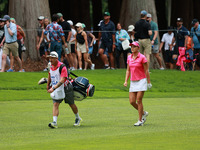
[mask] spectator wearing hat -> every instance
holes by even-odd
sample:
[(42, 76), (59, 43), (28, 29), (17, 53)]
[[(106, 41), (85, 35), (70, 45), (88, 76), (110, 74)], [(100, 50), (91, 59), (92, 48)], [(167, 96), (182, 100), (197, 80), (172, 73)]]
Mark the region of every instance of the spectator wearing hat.
[(87, 38), (87, 35), (85, 31), (83, 31), (83, 28), (82, 23), (78, 22), (75, 26), (77, 30), (77, 32), (75, 36), (76, 37), (75, 48), (76, 52), (77, 50), (78, 60), (79, 66), (79, 70), (82, 70), (82, 53), (83, 55), (84, 61), (88, 63), (93, 71), (95, 68), (95, 64), (93, 64), (91, 60), (88, 57), (89, 53), (88, 55), (89, 50)]
[[(40, 47), (41, 43), (44, 48), (44, 54), (43, 52), (42, 57), (45, 61), (46, 59), (46, 63), (49, 63), (47, 62), (49, 60), (47, 56), (50, 52), (50, 45), (49, 40), (50, 42), (49, 33), (45, 36), (47, 37), (45, 39), (44, 33), (47, 26), (48, 24), (49, 26), (50, 22), (48, 18), (46, 16), (44, 19), (44, 26), (41, 37), (39, 42), (39, 46), (37, 47)], [(48, 65), (47, 67), (42, 71), (47, 71), (48, 69)]]
[(37, 34), (36, 45), (37, 43), (36, 48), (39, 52), (41, 57), (44, 57), (45, 55), (45, 44), (43, 36), (42, 38), (42, 34), (44, 27), (44, 21), (45, 17), (43, 16), (39, 16), (38, 19), (39, 25), (37, 29)]
[(110, 20), (110, 14), (109, 12), (105, 12), (104, 15), (104, 22), (103, 20), (100, 24), (100, 28), (99, 35), (98, 39), (101, 39), (101, 46), (100, 44), (100, 40), (98, 41), (98, 45), (100, 45), (99, 53), (102, 60), (105, 66), (104, 68), (107, 69), (109, 68), (109, 62), (107, 56), (104, 52), (107, 48), (109, 54), (110, 62), (111, 69), (114, 69), (114, 58), (113, 53), (116, 46), (115, 45), (115, 27), (114, 23)]
[(162, 60), (160, 56), (159, 55), (159, 49), (158, 40), (157, 35), (158, 37), (158, 26), (156, 22), (152, 21), (152, 15), (148, 13), (147, 16), (147, 22), (149, 22), (151, 26), (152, 34), (150, 37), (152, 48), (152, 52), (153, 54), (156, 58), (159, 64), (160, 68), (160, 70), (164, 70), (164, 67), (162, 65)]
[(146, 21), (147, 16), (147, 12), (144, 10), (142, 10), (141, 13), (140, 20), (136, 22), (135, 27), (135, 33), (136, 31), (135, 36), (136, 40), (138, 40), (140, 44), (140, 52), (145, 55), (146, 59), (147, 57), (147, 63), (149, 67), (150, 62), (151, 46), (150, 35), (152, 35), (152, 32), (150, 24)]
[(131, 44), (135, 39), (135, 33), (134, 29), (135, 29), (134, 25), (129, 25), (128, 28), (127, 32), (128, 32), (130, 38), (129, 42), (130, 41)]
[[(168, 32), (164, 34), (163, 35), (161, 41), (160, 47), (159, 48), (159, 52), (163, 51), (162, 50), (163, 44), (164, 46), (164, 50), (163, 52), (164, 58), (166, 65), (167, 67), (168, 65), (170, 69), (173, 69), (173, 64), (174, 62), (172, 58), (174, 49), (175, 43), (172, 44), (172, 41), (174, 37), (173, 28), (174, 27), (170, 26), (168, 28)], [(172, 46), (171, 48), (169, 47)]]
[(179, 51), (178, 53), (179, 49), (184, 48), (186, 48), (188, 35), (189, 35), (189, 32), (187, 28), (183, 26), (183, 19), (181, 18), (177, 18), (177, 32), (175, 32), (176, 44), (174, 51), (174, 56), (175, 54), (174, 59), (176, 55), (176, 57), (177, 57), (179, 53)]
[(61, 13), (57, 13), (57, 14), (59, 17), (59, 21), (58, 23), (62, 26), (65, 36), (65, 40), (67, 44), (68, 47), (66, 49), (64, 43), (62, 46), (62, 51), (65, 56), (66, 57), (68, 62), (69, 62), (70, 68), (73, 68), (74, 67), (72, 61), (73, 63), (73, 58), (71, 54), (71, 52), (69, 48), (69, 41), (72, 33), (71, 31), (71, 27), (69, 23), (65, 20), (64, 21), (63, 14)]
[[(129, 25), (128, 28), (127, 33), (128, 31), (129, 39), (130, 37), (129, 41), (131, 44), (134, 40), (135, 42), (135, 33), (134, 29), (135, 29), (134, 25)], [(129, 56), (132, 52), (131, 53), (131, 49), (132, 48), (128, 49), (128, 54)]]
[(126, 30), (122, 29), (121, 25), (119, 22), (117, 25), (117, 31), (115, 35), (116, 39), (115, 42), (116, 40), (116, 51), (115, 49), (116, 57), (116, 64), (117, 68), (120, 68), (120, 56), (122, 52), (123, 54), (124, 60), (124, 64), (126, 68), (127, 66), (127, 58), (128, 50), (123, 50), (122, 46), (122, 42), (126, 40), (129, 40), (130, 38)]
[[(16, 24), (12, 23), (10, 20), (10, 16), (6, 15), (3, 18), (3, 19), (5, 22), (4, 28), (5, 34), (5, 42), (3, 50), (2, 61), (2, 68), (1, 72), (5, 72), (6, 60), (7, 54), (8, 56), (11, 51), (12, 53), (12, 54), (17, 61), (19, 66), (19, 71), (21, 72), (25, 71), (22, 68), (22, 63), (20, 58), (19, 57), (18, 51), (17, 34), (17, 29)], [(9, 72), (13, 72), (13, 69), (11, 68), (7, 71)]]
[(71, 28), (71, 34), (72, 32), (69, 42), (68, 47), (70, 52), (71, 52), (73, 60), (72, 62), (73, 64), (73, 68), (70, 69), (72, 70), (76, 70), (77, 68), (77, 63), (78, 65), (77, 59), (77, 55), (75, 51), (75, 43), (76, 37), (75, 39), (76, 31), (74, 28), (73, 23), (71, 20), (66, 21), (70, 24)]
[(193, 51), (193, 58), (197, 59), (195, 60), (197, 61), (193, 63), (193, 69), (195, 69), (195, 65), (197, 64), (200, 68), (200, 55), (199, 57), (200, 51), (200, 27), (198, 19), (193, 19), (192, 21), (192, 25), (193, 27), (191, 29), (191, 35), (190, 33), (191, 39), (191, 46), (193, 47), (191, 47)]
[(60, 17), (56, 14), (53, 14), (52, 19), (52, 23), (48, 25), (47, 26), (44, 33), (46, 39), (46, 37), (49, 32), (50, 44), (51, 42), (50, 49), (50, 53), (51, 51), (55, 51), (57, 52), (59, 57), (58, 58), (60, 62), (61, 58), (62, 46), (62, 42), (64, 43), (65, 47), (66, 48), (67, 48), (67, 44), (65, 40), (65, 36), (62, 26), (58, 24), (59, 18)]

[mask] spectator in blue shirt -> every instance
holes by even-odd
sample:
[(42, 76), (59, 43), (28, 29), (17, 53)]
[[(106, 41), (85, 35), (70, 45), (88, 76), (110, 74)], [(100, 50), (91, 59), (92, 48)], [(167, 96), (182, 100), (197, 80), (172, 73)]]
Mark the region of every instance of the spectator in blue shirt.
[(191, 47), (194, 52), (193, 54), (193, 58), (194, 58), (198, 61), (196, 61), (198, 66), (200, 67), (200, 62), (199, 58), (200, 59), (198, 54), (200, 53), (200, 28), (199, 21), (197, 19), (193, 19), (192, 22), (193, 27), (191, 29), (191, 35), (190, 33), (191, 37), (191, 43), (192, 47)]
[[(19, 71), (21, 72), (25, 71), (22, 68), (22, 63), (20, 58), (19, 57), (18, 51), (17, 34), (17, 29), (16, 24), (12, 23), (10, 20), (10, 16), (6, 15), (3, 17), (3, 21), (5, 21), (4, 29), (5, 35), (5, 42), (3, 50), (2, 61), (2, 68), (1, 72), (4, 72), (5, 70), (6, 63), (6, 59), (7, 55), (9, 55), (11, 51), (14, 58), (18, 61), (19, 69), (20, 67)], [(13, 72), (13, 68), (10, 68), (10, 69), (6, 71), (9, 72)], [(11, 67), (12, 67), (14, 62), (12, 62)]]
[(62, 26), (57, 23), (59, 20), (59, 16), (57, 14), (53, 14), (52, 19), (52, 23), (47, 26), (44, 33), (45, 37), (49, 32), (49, 36), (51, 44), (50, 48), (50, 52), (55, 51), (58, 53), (59, 57), (59, 61), (61, 60), (62, 44), (62, 40), (64, 44), (67, 49), (67, 44), (65, 40), (65, 36)]
[(109, 12), (105, 12), (104, 15), (104, 22), (103, 20), (100, 24), (100, 29), (99, 36), (98, 47), (100, 43), (100, 39), (101, 39), (101, 43), (99, 51), (100, 56), (105, 66), (103, 67), (106, 69), (110, 68), (109, 67), (109, 64), (107, 56), (104, 52), (107, 48), (110, 60), (111, 68), (112, 69), (114, 69), (114, 58), (113, 54), (115, 47), (115, 27), (114, 23), (110, 20), (110, 14)]
[(123, 53), (124, 59), (125, 68), (127, 68), (127, 55), (129, 51), (127, 50), (123, 50), (122, 46), (122, 42), (125, 40), (129, 40), (130, 38), (126, 30), (122, 29), (121, 25), (119, 22), (117, 25), (117, 31), (115, 35), (116, 41), (116, 45), (115, 43), (116, 47), (116, 51), (115, 49), (116, 57), (116, 62), (117, 68), (120, 68), (120, 59), (119, 61), (121, 53)]

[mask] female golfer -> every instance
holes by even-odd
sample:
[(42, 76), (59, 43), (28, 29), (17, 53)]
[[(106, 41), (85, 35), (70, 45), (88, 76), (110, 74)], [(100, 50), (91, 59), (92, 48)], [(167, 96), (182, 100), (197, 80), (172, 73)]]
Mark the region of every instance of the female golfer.
[[(147, 60), (144, 55), (142, 55), (139, 51), (140, 46), (139, 42), (135, 41), (130, 44), (131, 48), (132, 54), (128, 56), (127, 63), (127, 68), (124, 86), (126, 87), (127, 86), (127, 82), (129, 78), (131, 75), (130, 82), (129, 97), (130, 103), (134, 108), (138, 110), (139, 115), (139, 119), (137, 123), (134, 124), (134, 126), (142, 126), (145, 122), (149, 112), (143, 111), (143, 107), (142, 100), (144, 93), (147, 89), (148, 86), (149, 90), (152, 86), (150, 82), (150, 76), (148, 70)], [(136, 102), (137, 99), (137, 104)]]

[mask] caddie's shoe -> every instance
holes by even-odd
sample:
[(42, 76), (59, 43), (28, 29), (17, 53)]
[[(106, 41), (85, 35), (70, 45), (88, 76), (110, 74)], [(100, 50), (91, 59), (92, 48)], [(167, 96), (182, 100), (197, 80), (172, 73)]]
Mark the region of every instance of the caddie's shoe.
[(143, 122), (139, 120), (138, 121), (138, 122), (133, 125), (135, 126), (143, 126)]
[(8, 72), (13, 72), (13, 68), (12, 70), (11, 68), (6, 71)]
[(48, 126), (51, 128), (58, 128), (57, 123), (55, 122), (51, 122), (51, 124), (50, 122)]
[(76, 117), (74, 126), (80, 126), (80, 124), (82, 120), (81, 118), (77, 118)]
[(41, 78), (38, 83), (38, 85), (42, 84), (47, 83), (47, 78)]
[(92, 64), (91, 66), (91, 70), (94, 70), (95, 68), (95, 64)]
[(142, 116), (142, 120), (144, 124), (146, 121), (146, 117), (147, 117), (149, 113), (146, 111), (145, 110), (143, 115)]

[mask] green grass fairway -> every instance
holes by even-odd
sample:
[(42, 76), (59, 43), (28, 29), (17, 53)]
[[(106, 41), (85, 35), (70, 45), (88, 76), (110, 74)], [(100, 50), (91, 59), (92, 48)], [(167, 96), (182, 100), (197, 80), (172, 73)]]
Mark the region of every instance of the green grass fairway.
[(128, 94), (128, 88), (123, 87), (125, 72), (124, 68), (119, 70), (115, 70), (75, 71), (76, 74), (87, 77), (96, 87), (96, 91), (94, 97), (76, 103), (79, 109), (79, 113), (83, 120), (81, 127), (73, 127), (75, 118), (69, 106), (63, 103), (60, 105), (60, 114), (58, 120), (59, 129), (50, 129), (47, 124), (52, 121), (52, 102), (45, 89), (45, 85), (38, 86), (37, 83), (40, 78), (47, 76), (47, 73), (0, 73), (0, 92), (0, 150), (45, 150), (49, 149), (64, 150), (125, 150), (129, 149), (144, 150), (200, 150), (200, 110), (200, 85), (199, 78), (200, 72), (186, 72), (163, 70), (165, 71), (155, 70), (151, 71), (151, 80), (153, 87), (151, 91), (146, 92), (143, 101), (145, 110), (149, 112), (146, 123), (143, 127), (134, 127), (133, 124), (137, 121), (138, 117), (137, 111), (133, 109), (129, 103)]

